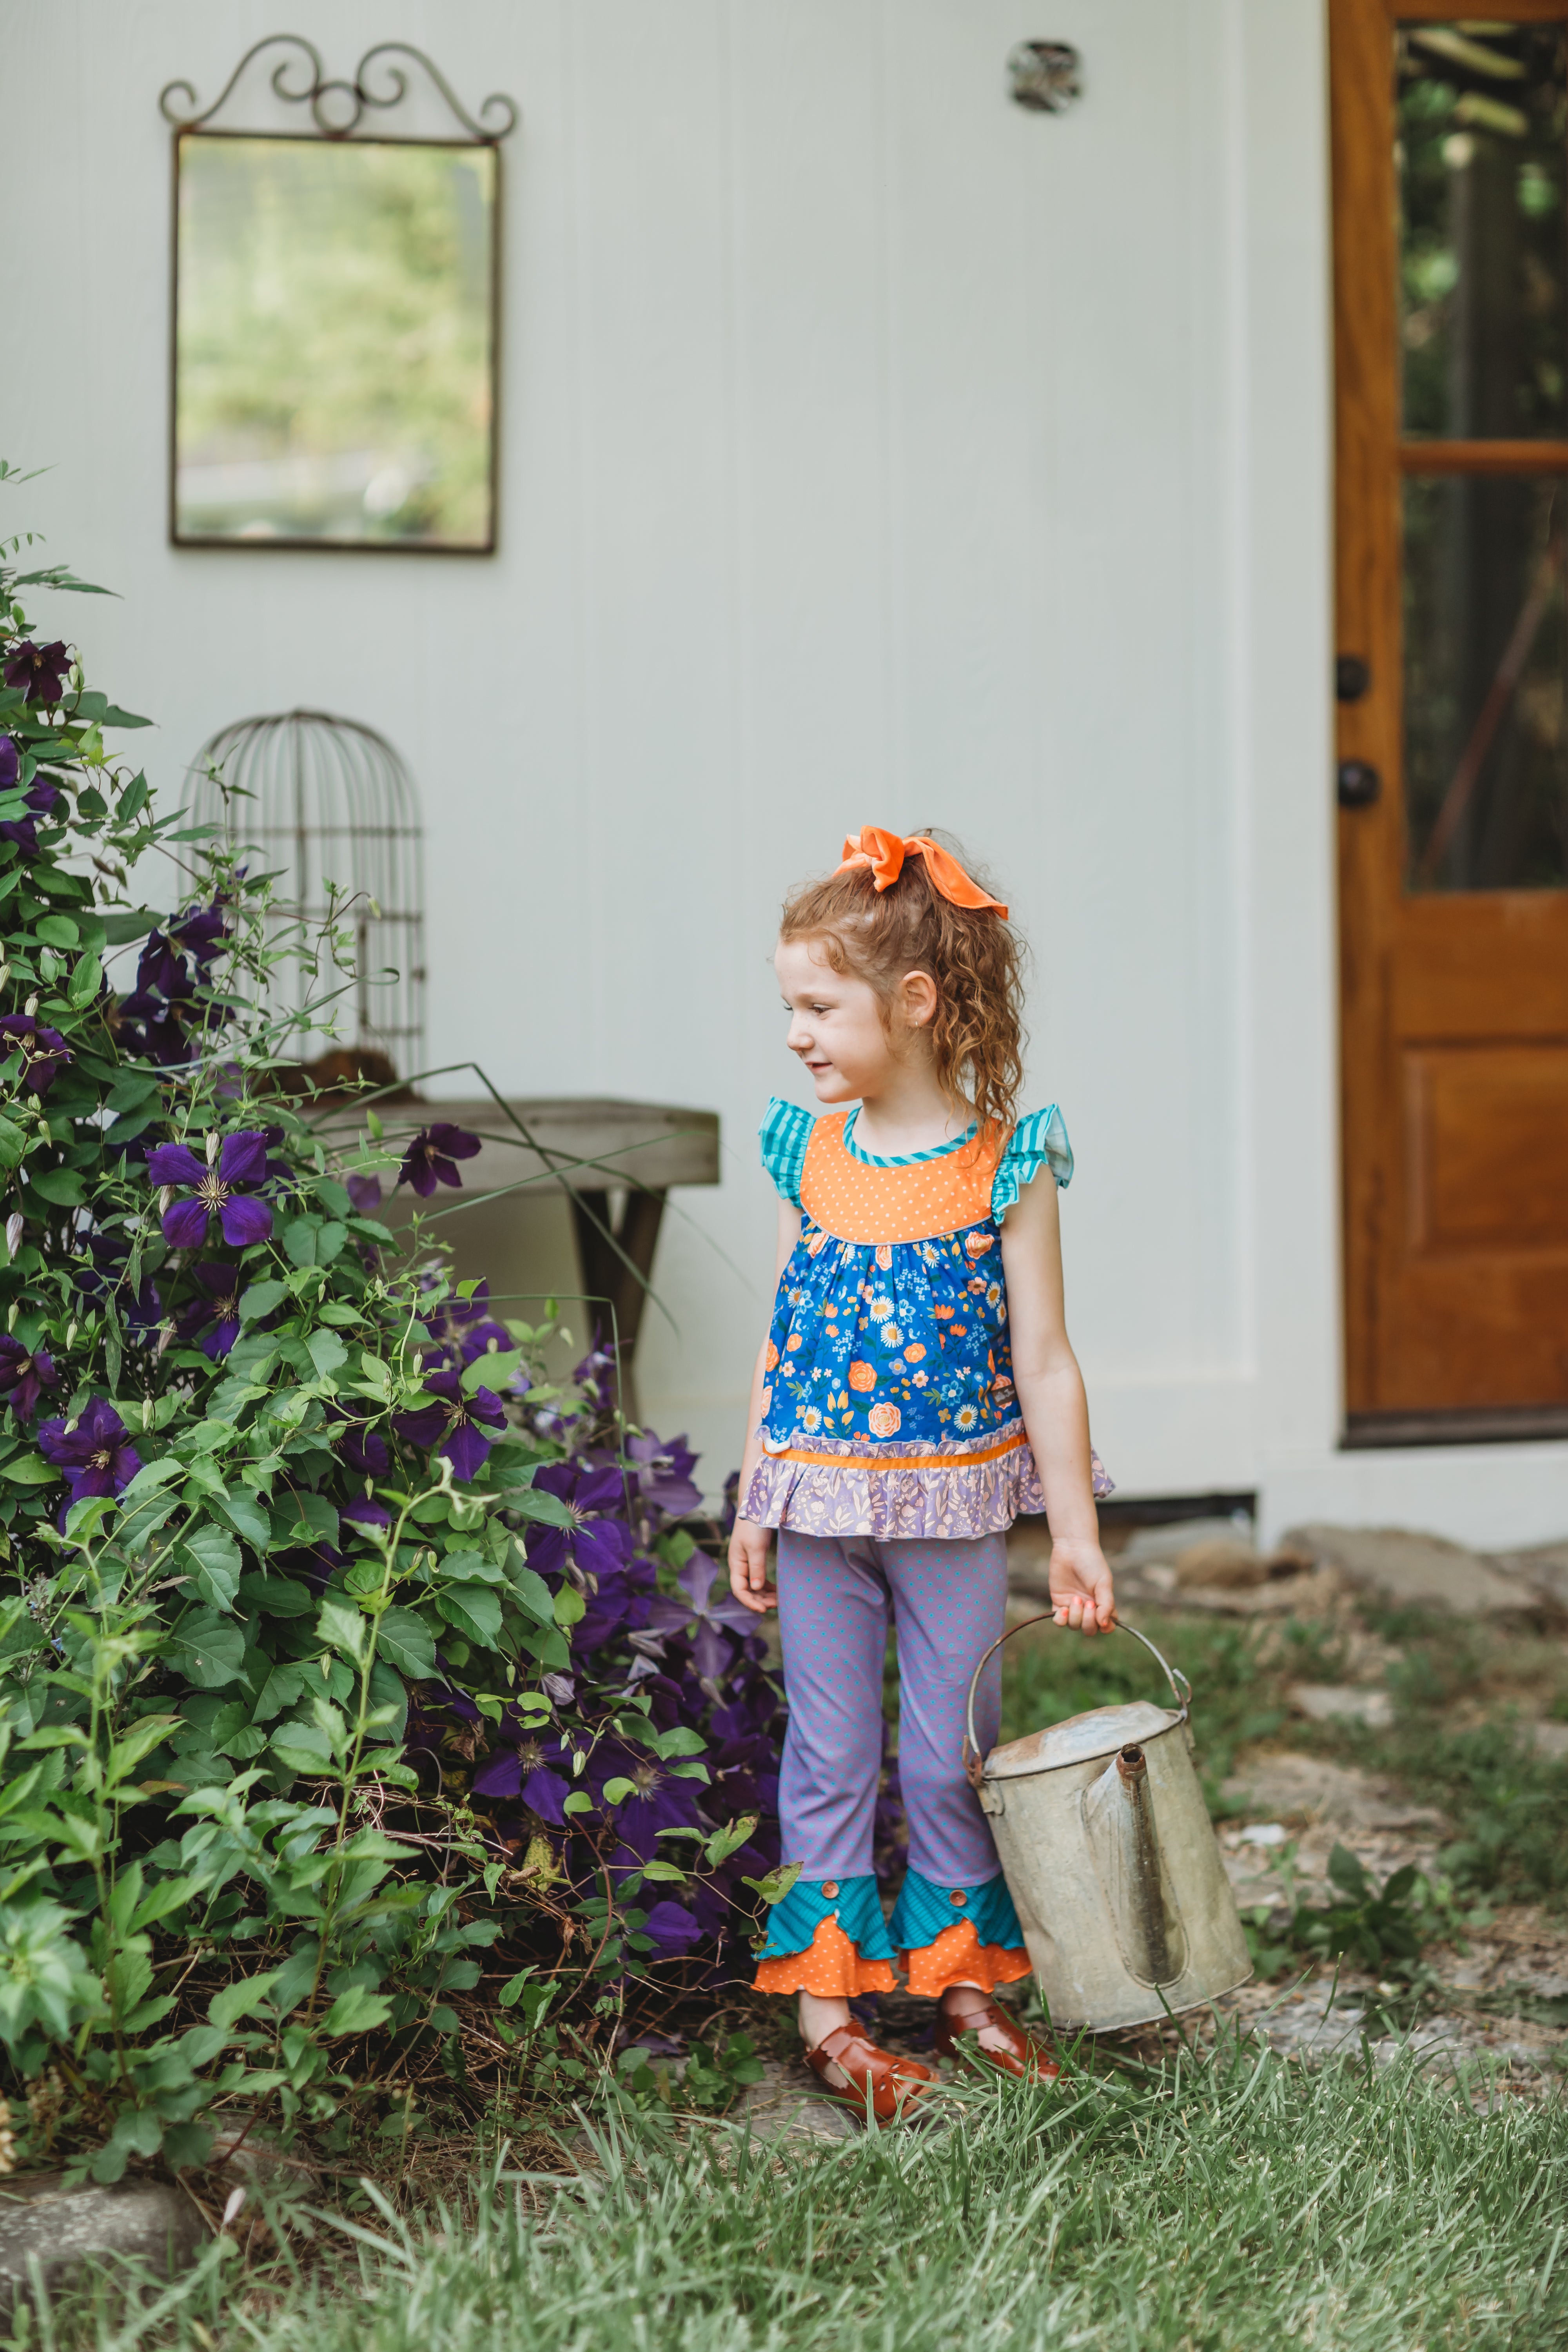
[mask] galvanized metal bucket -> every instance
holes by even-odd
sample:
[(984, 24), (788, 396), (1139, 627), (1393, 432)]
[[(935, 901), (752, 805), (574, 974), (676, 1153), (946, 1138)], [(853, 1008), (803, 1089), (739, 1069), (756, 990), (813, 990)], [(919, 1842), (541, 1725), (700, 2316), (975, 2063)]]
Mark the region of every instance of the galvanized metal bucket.
[(1252, 1971), (1245, 1937), (1194, 1769), (1189, 1722), (1192, 1685), (1130, 1624), (1118, 1628), (1143, 1644), (1163, 1669), (1175, 1704), (1170, 1708), (1145, 1701), (1089, 1710), (995, 1748), (981, 1762), (975, 1733), (974, 1699), (985, 1664), (1013, 1633), (1053, 1620), (1043, 1615), (1011, 1629), (985, 1653), (970, 1683), (965, 1767), (990, 1823), (1039, 1987), (1055, 2024), (1100, 2030), (1139, 2024), (1212, 2000), (1247, 1979)]

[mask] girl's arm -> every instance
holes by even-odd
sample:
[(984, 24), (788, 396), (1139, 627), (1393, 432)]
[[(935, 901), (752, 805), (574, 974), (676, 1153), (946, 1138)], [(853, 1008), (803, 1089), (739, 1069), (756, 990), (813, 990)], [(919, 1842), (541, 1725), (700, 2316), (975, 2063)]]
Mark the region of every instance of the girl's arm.
[[(731, 1589), (737, 1599), (756, 1613), (763, 1613), (776, 1604), (776, 1590), (768, 1583), (768, 1564), (772, 1530), (738, 1516), (729, 1543), (729, 1562)], [(762, 1393), (766, 1380), (765, 1362), (767, 1341), (765, 1337), (757, 1357), (751, 1388), (746, 1434), (738, 1492), (743, 1504), (762, 1452), (759, 1432), (763, 1417)], [(775, 1288), (798, 1241), (803, 1222), (800, 1208), (780, 1200)]]
[(1025, 1424), (1042, 1482), (1053, 1545), (1048, 1579), (1056, 1622), (1092, 1634), (1116, 1623), (1111, 1574), (1100, 1547), (1092, 1484), (1088, 1410), (1083, 1381), (1066, 1330), (1057, 1186), (1046, 1170), (1005, 1213), (1001, 1244), (1009, 1307), (1014, 1373)]

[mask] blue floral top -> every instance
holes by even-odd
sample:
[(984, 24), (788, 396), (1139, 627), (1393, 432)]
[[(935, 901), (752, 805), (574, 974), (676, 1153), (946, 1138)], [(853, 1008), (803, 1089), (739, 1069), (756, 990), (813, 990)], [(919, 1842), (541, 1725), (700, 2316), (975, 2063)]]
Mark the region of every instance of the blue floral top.
[(931, 1150), (889, 1160), (860, 1151), (854, 1139), (855, 1112), (813, 1117), (775, 1097), (762, 1126), (763, 1158), (782, 1195), (802, 1208), (802, 1234), (779, 1284), (767, 1349), (762, 1460), (745, 1503), (747, 1517), (812, 1533), (969, 1537), (1007, 1527), (1019, 1511), (1045, 1508), (1014, 1387), (1000, 1219), (1043, 1165), (1065, 1187), (1073, 1166), (1061, 1114), (1053, 1104), (991, 1139), (970, 1134)]

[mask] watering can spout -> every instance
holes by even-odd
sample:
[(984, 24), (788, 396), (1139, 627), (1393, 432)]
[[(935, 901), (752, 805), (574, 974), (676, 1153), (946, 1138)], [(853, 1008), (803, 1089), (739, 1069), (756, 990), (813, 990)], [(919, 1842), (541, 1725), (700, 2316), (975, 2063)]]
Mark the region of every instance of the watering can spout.
[(1095, 1865), (1110, 1909), (1123, 1962), (1134, 1979), (1152, 1988), (1170, 1984), (1182, 1975), (1185, 1946), (1163, 1865), (1145, 1756), (1140, 1745), (1124, 1746), (1083, 1795), (1083, 1815)]

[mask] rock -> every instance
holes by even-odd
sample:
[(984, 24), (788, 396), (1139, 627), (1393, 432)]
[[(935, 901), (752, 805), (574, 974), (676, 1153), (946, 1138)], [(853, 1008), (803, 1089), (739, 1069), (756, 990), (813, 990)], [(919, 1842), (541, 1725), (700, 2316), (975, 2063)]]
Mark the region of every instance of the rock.
[(87, 2261), (103, 2258), (133, 2259), (167, 2276), (191, 2264), (208, 2237), (199, 2208), (183, 2190), (167, 2183), (142, 2180), (65, 2191), (57, 2174), (7, 2178), (0, 2182), (0, 2320), (8, 2320), (29, 2286), (29, 2257), (37, 2260), (46, 2287), (53, 2292)]
[(1325, 1567), (1309, 1574), (1298, 1574), (1245, 1588), (1189, 1586), (1175, 1595), (1183, 1607), (1234, 1615), (1257, 1616), (1315, 1616), (1324, 1614), (1343, 1590), (1343, 1580), (1333, 1567)]
[(1152, 1561), (1173, 1565), (1183, 1553), (1207, 1542), (1221, 1542), (1249, 1547), (1250, 1523), (1246, 1518), (1217, 1517), (1197, 1518), (1135, 1529), (1112, 1559), (1113, 1570), (1140, 1568)]
[(1531, 1744), (1539, 1754), (1552, 1760), (1568, 1759), (1568, 1722), (1537, 1720), (1528, 1727)]
[(1494, 1555), (1490, 1564), (1507, 1576), (1521, 1580), (1537, 1598), (1568, 1612), (1568, 1541), (1560, 1541), (1522, 1550)]
[(1212, 1538), (1191, 1545), (1179, 1554), (1174, 1564), (1175, 1581), (1179, 1588), (1238, 1589), (1255, 1587), (1264, 1582), (1268, 1572), (1266, 1562), (1251, 1545), (1231, 1537)]
[(1351, 1586), (1397, 1605), (1447, 1611), (1463, 1616), (1519, 1612), (1522, 1604), (1518, 1583), (1504, 1576), (1479, 1554), (1436, 1536), (1400, 1529), (1360, 1529), (1316, 1524), (1291, 1530), (1283, 1540), (1288, 1547), (1310, 1550), (1315, 1558), (1338, 1569)]
[(1268, 1820), (1316, 1820), (1341, 1829), (1445, 1828), (1444, 1817), (1438, 1811), (1405, 1798), (1392, 1782), (1352, 1768), (1339, 1767), (1321, 1759), (1292, 1753), (1264, 1756), (1224, 1783), (1223, 1793), (1250, 1812)]
[(1298, 1684), (1289, 1685), (1288, 1695), (1294, 1710), (1315, 1721), (1352, 1721), (1378, 1729), (1389, 1727), (1394, 1719), (1392, 1698), (1384, 1689)]

